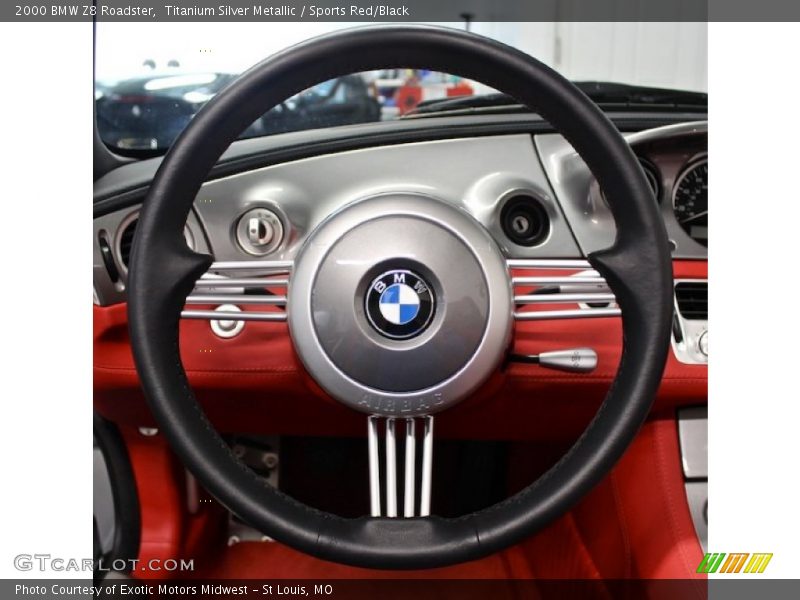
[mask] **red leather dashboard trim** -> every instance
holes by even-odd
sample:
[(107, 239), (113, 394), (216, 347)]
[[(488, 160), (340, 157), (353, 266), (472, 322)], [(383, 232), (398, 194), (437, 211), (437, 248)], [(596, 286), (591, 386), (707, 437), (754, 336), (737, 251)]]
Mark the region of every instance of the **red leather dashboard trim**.
[[(668, 418), (651, 422), (644, 426), (631, 446), (613, 472), (612, 480), (622, 501), (622, 523), (634, 552), (632, 565), (635, 573), (644, 578), (679, 578), (705, 580), (706, 576), (695, 572), (703, 556), (689, 512), (683, 479), (676, 420)], [(698, 582), (693, 597), (704, 598), (706, 591), (705, 586)]]
[[(227, 341), (214, 336), (206, 321), (182, 321), (180, 338), (183, 363), (193, 388), (213, 422), (222, 430), (305, 435), (363, 435), (363, 418), (328, 398), (303, 369), (293, 351), (285, 323), (248, 323), (240, 336)], [(598, 368), (591, 374), (572, 374), (543, 369), (537, 365), (513, 364), (495, 375), (475, 396), (439, 416), (436, 434), (448, 437), (527, 439), (558, 439), (578, 434), (595, 412), (612, 381), (621, 353), (621, 328), (618, 318), (517, 323), (513, 351), (525, 354), (581, 346), (593, 347), (598, 353)], [(96, 411), (115, 422), (139, 426), (154, 425), (143, 399), (130, 350), (125, 303), (106, 307), (94, 306), (94, 393)], [(707, 395), (707, 366), (681, 364), (671, 352), (654, 409), (657, 413), (683, 405), (705, 403)], [(706, 261), (674, 261), (675, 278), (708, 278)]]
[[(680, 588), (692, 598), (706, 598), (705, 576), (694, 573), (703, 555), (693, 529), (683, 485), (675, 418), (648, 421), (615, 469), (571, 511), (538, 534), (513, 547), (484, 559), (448, 568), (403, 573), (403, 578), (629, 579), (698, 579), (697, 586)], [(139, 559), (143, 564), (152, 559), (195, 558), (195, 571), (182, 576), (197, 578), (253, 578), (276, 579), (311, 578), (397, 578), (397, 572), (364, 570), (322, 561), (299, 553), (277, 543), (248, 542), (227, 547), (224, 531), (226, 514), (223, 508), (201, 490), (197, 514), (188, 514), (185, 475), (161, 436), (145, 437), (128, 428), (125, 434), (141, 501), (142, 519), (142, 541)], [(537, 449), (530, 446), (518, 453), (517, 487), (528, 484), (561, 450), (545, 445)], [(182, 575), (139, 570), (134, 574), (142, 579)]]

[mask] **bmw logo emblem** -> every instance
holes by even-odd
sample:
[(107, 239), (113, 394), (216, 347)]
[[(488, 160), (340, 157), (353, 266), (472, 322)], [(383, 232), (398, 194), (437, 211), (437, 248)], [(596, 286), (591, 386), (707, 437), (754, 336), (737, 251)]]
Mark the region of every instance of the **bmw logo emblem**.
[(422, 332), (430, 323), (434, 310), (433, 296), (429, 286), (422, 278), (408, 270), (392, 270), (384, 273), (373, 280), (368, 289), (365, 301), (366, 314), (372, 326), (384, 336), (395, 339), (405, 339), (413, 337)]

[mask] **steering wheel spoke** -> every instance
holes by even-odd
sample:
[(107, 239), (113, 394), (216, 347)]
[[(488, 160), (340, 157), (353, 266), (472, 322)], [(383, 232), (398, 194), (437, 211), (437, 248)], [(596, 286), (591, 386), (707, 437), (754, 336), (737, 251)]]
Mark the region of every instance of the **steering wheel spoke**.
[[(610, 289), (605, 279), (585, 260), (533, 259), (511, 259), (506, 262), (512, 275), (512, 285), (514, 289), (514, 318), (518, 321), (528, 321), (568, 319), (614, 317), (621, 316), (621, 311), (616, 305), (616, 298)], [(547, 271), (559, 271), (556, 275)], [(575, 308), (567, 306), (578, 304)]]
[[(399, 497), (398, 475), (399, 471), (398, 432), (403, 429), (403, 489), (402, 516), (406, 518), (430, 516), (433, 454), (433, 416), (410, 418), (383, 417), (375, 415), (367, 418), (370, 501), (370, 513), (372, 517), (384, 517), (395, 518), (399, 516)], [(381, 477), (381, 458), (380, 453), (381, 433), (384, 439), (384, 476)], [(421, 446), (421, 470), (417, 470), (417, 446)], [(385, 502), (381, 502), (382, 488)], [(419, 501), (417, 504), (417, 490), (419, 490)], [(419, 431), (422, 435), (421, 440), (418, 436)]]
[(263, 307), (271, 307), (272, 310), (229, 311), (217, 309), (204, 309), (186, 308), (181, 313), (181, 317), (185, 319), (282, 322), (287, 320), (285, 309), (287, 302), (286, 291), (294, 261), (280, 260), (213, 262), (209, 268), (196, 282), (193, 291), (186, 299), (186, 305), (203, 305), (208, 306), (241, 305)]

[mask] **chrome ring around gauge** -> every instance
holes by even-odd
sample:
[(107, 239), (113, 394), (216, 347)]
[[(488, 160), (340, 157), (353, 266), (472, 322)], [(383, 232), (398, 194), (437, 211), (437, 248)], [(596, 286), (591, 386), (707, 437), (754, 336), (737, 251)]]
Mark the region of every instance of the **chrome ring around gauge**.
[(409, 416), (433, 414), (469, 396), (498, 366), (510, 342), (513, 308), (511, 284), (504, 257), (487, 231), (468, 214), (443, 201), (431, 197), (409, 193), (374, 196), (349, 205), (328, 218), (309, 237), (296, 258), (288, 292), (287, 314), (292, 340), (305, 367), (321, 387), (344, 404), (372, 415)]

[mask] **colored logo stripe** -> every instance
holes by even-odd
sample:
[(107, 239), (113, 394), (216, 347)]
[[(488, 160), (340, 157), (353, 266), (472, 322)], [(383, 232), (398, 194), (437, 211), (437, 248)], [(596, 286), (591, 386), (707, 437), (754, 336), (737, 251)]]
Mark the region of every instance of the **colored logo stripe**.
[(725, 556), (725, 553), (706, 553), (703, 559), (697, 569), (696, 573), (716, 573), (716, 572)]
[(728, 557), (723, 564), (720, 573), (739, 573), (745, 561), (749, 555), (748, 553), (733, 553), (728, 555)]
[(744, 573), (763, 573), (771, 559), (773, 555), (772, 553), (757, 553), (753, 554), (745, 553), (706, 553), (703, 559), (697, 569), (696, 573), (716, 573), (718, 570), (720, 573), (733, 574), (742, 572), (744, 566)]
[(772, 553), (766, 553), (762, 554), (753, 554), (744, 571), (746, 573), (763, 573), (766, 567), (773, 555)]

